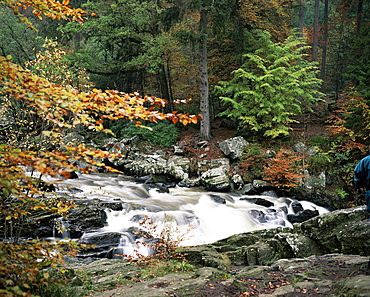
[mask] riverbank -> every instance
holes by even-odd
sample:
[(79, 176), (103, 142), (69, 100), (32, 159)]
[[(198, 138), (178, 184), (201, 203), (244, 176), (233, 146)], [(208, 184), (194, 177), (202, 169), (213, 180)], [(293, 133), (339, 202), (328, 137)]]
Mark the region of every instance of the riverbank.
[[(329, 254), (320, 256), (313, 256), (305, 258), (282, 259), (269, 266), (233, 266), (229, 272), (225, 273), (215, 268), (207, 267), (200, 268), (190, 273), (172, 273), (159, 277), (146, 280), (138, 279), (137, 283), (125, 284), (119, 284), (113, 289), (90, 291), (87, 296), (102, 297), (120, 296), (131, 297), (143, 296), (148, 297), (158, 297), (162, 296), (185, 297), (195, 296), (208, 297), (255, 296), (263, 297), (284, 296), (288, 297), (313, 296), (370, 296), (370, 271), (368, 267), (369, 258), (356, 255)], [(119, 260), (104, 259), (84, 270), (93, 276), (92, 280), (97, 289), (102, 285), (122, 271), (127, 270), (127, 266)], [(116, 267), (112, 276), (102, 271), (112, 266)]]
[(160, 259), (154, 258), (148, 261), (119, 259), (87, 259), (71, 264), (70, 288), (74, 288), (75, 295), (67, 296), (91, 296), (98, 297), (119, 296), (132, 297), (143, 296), (157, 297), (164, 296), (183, 297), (198, 296), (209, 297), (258, 296), (262, 297), (275, 296), (298, 297), (302, 296), (363, 297), (370, 296), (370, 271), (369, 264), (370, 256), (368, 252), (370, 248), (370, 221), (366, 219), (364, 207), (339, 210), (314, 217), (306, 222), (293, 224), (293, 228), (279, 228), (253, 231), (234, 235), (211, 244), (189, 247), (182, 247), (177, 250), (187, 261), (169, 255)]

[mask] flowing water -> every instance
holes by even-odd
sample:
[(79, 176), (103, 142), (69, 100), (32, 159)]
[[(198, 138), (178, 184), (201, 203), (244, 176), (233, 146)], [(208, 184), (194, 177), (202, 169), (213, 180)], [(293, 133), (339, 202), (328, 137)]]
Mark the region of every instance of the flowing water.
[[(103, 202), (121, 203), (124, 210), (118, 211), (106, 209), (107, 217), (107, 226), (84, 234), (82, 238), (106, 232), (118, 232), (123, 235), (117, 250), (123, 254), (132, 254), (135, 248), (142, 254), (150, 253), (142, 246), (137, 246), (130, 230), (143, 228), (138, 222), (146, 215), (157, 226), (156, 231), (160, 233), (163, 229), (168, 230), (174, 240), (181, 240), (181, 245), (197, 245), (211, 243), (235, 234), (261, 229), (273, 228), (278, 226), (293, 227), (287, 219), (287, 214), (294, 213), (289, 204), (294, 200), (284, 197), (280, 198), (258, 195), (254, 196), (231, 193), (210, 192), (199, 188), (186, 188), (178, 187), (170, 188), (170, 193), (159, 193), (156, 189), (147, 190), (143, 184), (134, 182), (133, 178), (122, 175), (100, 174), (92, 174), (88, 175), (82, 175), (77, 179), (70, 179), (58, 182), (58, 191), (69, 193), (71, 189), (81, 189), (74, 197), (84, 200), (97, 200)], [(317, 209), (321, 213), (328, 212), (323, 208), (308, 202), (300, 201), (305, 209)], [(273, 203), (269, 208), (253, 203), (258, 197)], [(224, 203), (216, 203), (214, 197), (221, 197)]]

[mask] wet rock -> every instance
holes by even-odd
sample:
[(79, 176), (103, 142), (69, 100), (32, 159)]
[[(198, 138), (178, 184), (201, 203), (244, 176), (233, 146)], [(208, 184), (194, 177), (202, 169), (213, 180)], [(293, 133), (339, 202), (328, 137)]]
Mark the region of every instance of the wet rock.
[[(294, 257), (307, 257), (313, 255), (320, 255), (325, 253), (325, 249), (324, 249), (316, 242), (310, 238), (307, 237), (300, 234), (291, 233), (287, 233), (283, 235), (282, 236), (283, 240), (289, 245)], [(281, 234), (277, 234), (274, 238), (279, 238)]]
[(224, 167), (219, 167), (217, 168), (211, 169), (205, 172), (201, 175), (200, 180), (201, 184), (208, 190), (213, 191), (226, 191), (230, 190), (231, 186), (229, 178)]
[(133, 160), (133, 161), (124, 165), (124, 170), (131, 175), (141, 176), (152, 175), (159, 175), (166, 174), (167, 170), (167, 161), (161, 157), (157, 155), (152, 155), (150, 156), (146, 155), (145, 157), (143, 156), (137, 160)]
[(365, 255), (370, 248), (370, 221), (366, 221), (366, 213), (364, 207), (355, 207), (357, 208), (344, 209), (322, 214), (300, 224), (294, 225), (294, 229), (306, 236), (319, 243), (327, 251), (335, 252), (340, 252), (344, 251), (349, 254), (352, 253), (354, 254)]
[(190, 160), (187, 158), (182, 157), (178, 156), (171, 156), (170, 158), (169, 156), (167, 163), (168, 167), (180, 167), (184, 172), (188, 173), (190, 168)]
[(116, 211), (121, 211), (123, 210), (123, 206), (121, 202), (103, 202), (98, 205), (104, 208), (106, 208)]
[(196, 265), (200, 265), (208, 267), (212, 267), (217, 268), (217, 269), (226, 271), (227, 266), (226, 265), (227, 263), (220, 253), (217, 252), (214, 248), (210, 247), (204, 247), (200, 246), (202, 247), (183, 248), (182, 251), (186, 256), (185, 256), (189, 263)]
[(306, 209), (307, 210), (298, 211), (297, 213), (293, 214), (288, 214), (288, 218), (289, 222), (294, 223), (301, 223), (310, 219), (314, 217), (319, 215), (319, 211), (318, 210), (314, 210)]
[(242, 198), (239, 200), (245, 200), (251, 203), (263, 206), (268, 207), (274, 206), (274, 203), (266, 199), (261, 198), (257, 197), (255, 198)]
[(200, 186), (200, 178), (192, 178), (184, 177), (178, 184), (178, 186), (182, 187), (186, 187), (190, 188), (191, 187), (195, 187)]
[(190, 161), (188, 158), (184, 158), (179, 156), (172, 156), (168, 158), (167, 165), (167, 174), (170, 178), (171, 179), (176, 181), (180, 181), (188, 179), (190, 171)]
[(249, 211), (250, 216), (251, 214), (252, 219), (259, 223), (267, 223), (267, 219), (265, 213), (262, 211), (253, 209)]
[(242, 189), (240, 191), (241, 194), (248, 195), (254, 195), (258, 194), (258, 191), (252, 186), (254, 185), (250, 183), (245, 185), (244, 185)]
[[(33, 217), (32, 215), (32, 220), (28, 221), (28, 222), (24, 228), (23, 228), (21, 236), (23, 237), (30, 238), (38, 237), (39, 238), (43, 238), (52, 237), (54, 233), (54, 220), (59, 216), (55, 214), (50, 212), (34, 212)], [(1, 232), (1, 228), (0, 231), (0, 236), (2, 236)]]
[(228, 139), (218, 144), (222, 152), (228, 157), (233, 160), (234, 160), (240, 157), (244, 154), (244, 149), (247, 147), (248, 143), (243, 137), (239, 136), (240, 137), (236, 137)]
[(205, 172), (208, 170), (217, 168), (222, 167), (226, 169), (224, 170), (229, 170), (230, 168), (230, 163), (229, 159), (225, 158), (220, 158), (218, 159), (202, 160), (198, 161), (197, 166), (198, 167), (197, 171), (197, 175), (200, 176)]
[(226, 199), (224, 199), (224, 198), (217, 195), (210, 194), (212, 195), (209, 195), (211, 199), (215, 202), (219, 204), (226, 204)]
[(104, 227), (106, 223), (107, 216), (103, 208), (99, 206), (81, 204), (76, 208), (69, 210), (68, 221), (71, 231), (76, 231), (83, 232)]
[(111, 249), (117, 247), (121, 241), (122, 233), (116, 232), (108, 232), (104, 233), (90, 233), (92, 234), (86, 233), (79, 241), (79, 243), (84, 244), (91, 245), (92, 247), (84, 250), (78, 255), (81, 257), (87, 256), (92, 257), (90, 256), (101, 258), (106, 257)]
[(275, 191), (271, 190), (267, 191), (264, 191), (260, 194), (262, 195), (272, 197), (277, 198), (279, 197), (277, 193)]
[[(185, 247), (180, 250), (191, 264), (195, 265), (194, 270), (186, 273), (168, 273), (164, 276), (149, 280), (140, 278), (140, 271), (123, 264), (122, 270), (119, 266), (121, 262), (113, 262), (111, 267), (108, 261), (118, 261), (104, 259), (95, 264), (95, 268), (91, 270), (84, 264), (80, 266), (93, 277), (95, 282), (104, 284), (105, 280), (112, 281), (116, 276), (120, 281), (122, 285), (109, 291), (102, 292), (101, 287), (98, 293), (89, 295), (102, 297), (115, 295), (134, 296), (159, 296), (165, 294), (183, 296), (194, 295), (194, 291), (205, 296), (211, 291), (216, 296), (222, 296), (230, 288), (234, 289), (228, 296), (237, 296), (245, 292), (250, 292), (250, 283), (258, 290), (258, 295), (263, 297), (283, 295), (295, 296), (298, 291), (308, 296), (320, 294), (331, 296), (339, 296), (343, 293), (354, 294), (358, 296), (369, 296), (370, 292), (367, 264), (370, 258), (352, 254), (357, 253), (366, 254), (370, 247), (370, 222), (365, 220), (366, 215), (364, 207), (338, 211), (321, 215), (299, 224), (295, 224), (293, 228), (278, 228), (254, 231), (235, 235), (211, 244), (193, 247)], [(113, 234), (111, 238), (100, 238), (97, 242), (102, 245), (110, 241), (115, 244), (120, 234)], [(122, 283), (122, 273), (127, 274), (127, 279), (141, 279), (137, 283), (130, 282), (127, 286)], [(334, 251), (344, 252), (349, 254), (332, 253)], [(109, 276), (104, 272), (110, 271)]]
[(252, 183), (253, 187), (258, 193), (262, 193), (264, 191), (274, 190), (275, 188), (272, 184), (266, 181), (262, 180), (255, 179)]
[(289, 205), (291, 206), (293, 211), (295, 214), (299, 212), (304, 210), (302, 204), (298, 201), (294, 201)]
[(40, 179), (37, 182), (37, 186), (38, 190), (48, 192), (54, 192), (56, 189), (55, 185), (51, 183), (46, 182)]
[(135, 182), (142, 183), (153, 183), (153, 180), (151, 176), (150, 175), (146, 175), (144, 176), (136, 176), (135, 178)]
[(153, 183), (149, 184), (144, 184), (143, 187), (147, 190), (154, 189), (158, 191), (160, 193), (169, 193), (169, 186), (163, 183)]
[(241, 190), (243, 188), (244, 184), (244, 182), (242, 178), (239, 174), (235, 174), (237, 175), (233, 175), (231, 179), (233, 187), (236, 190)]

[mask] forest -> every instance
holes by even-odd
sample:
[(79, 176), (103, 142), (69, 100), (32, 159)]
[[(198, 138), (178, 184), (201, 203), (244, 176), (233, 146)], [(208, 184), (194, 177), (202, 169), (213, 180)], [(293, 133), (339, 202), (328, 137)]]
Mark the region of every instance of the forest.
[[(72, 206), (70, 202), (57, 199), (45, 199), (41, 175), (70, 177), (73, 172), (82, 170), (71, 159), (88, 163), (83, 173), (92, 172), (95, 166), (107, 171), (117, 171), (100, 161), (106, 157), (115, 157), (104, 151), (80, 144), (66, 142), (64, 136), (73, 130), (90, 139), (100, 139), (113, 134), (119, 137), (136, 134), (156, 145), (171, 146), (181, 130), (199, 129), (199, 138), (212, 141), (212, 122), (219, 121), (240, 133), (247, 141), (255, 143), (255, 151), (247, 152), (244, 164), (258, 161), (257, 148), (290, 146), (289, 134), (294, 125), (305, 126), (313, 123), (330, 127), (331, 135), (313, 137), (308, 144), (320, 148), (321, 152), (307, 160), (313, 171), (325, 170), (332, 179), (332, 192), (345, 199), (347, 206), (361, 203), (362, 196), (352, 188), (353, 166), (368, 152), (370, 125), (370, 3), (361, 0), (80, 0), (19, 0), (0, 0), (0, 223), (2, 240), (0, 244), (0, 296), (30, 296), (36, 287), (49, 283), (50, 274), (43, 267), (58, 267), (63, 260), (62, 253), (55, 257), (53, 244), (36, 240), (25, 242), (20, 239), (21, 230), (36, 212), (53, 212), (64, 216)], [(57, 248), (73, 255), (78, 247), (73, 243), (64, 243)], [(281, 158), (281, 164), (287, 164), (288, 160)]]

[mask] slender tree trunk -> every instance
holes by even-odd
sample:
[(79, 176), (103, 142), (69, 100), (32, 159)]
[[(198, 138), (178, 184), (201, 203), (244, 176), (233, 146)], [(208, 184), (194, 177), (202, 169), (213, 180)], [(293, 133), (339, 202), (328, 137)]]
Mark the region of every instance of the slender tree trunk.
[(323, 38), (322, 55), (321, 70), (320, 74), (320, 78), (325, 82), (326, 68), (327, 46), (328, 34), (328, 4), (329, 0), (325, 0), (324, 5), (324, 25)]
[(173, 94), (172, 81), (170, 68), (168, 63), (166, 63), (166, 75), (168, 84), (169, 98), (169, 103), (171, 111), (171, 112), (174, 111), (174, 99)]
[(161, 94), (161, 98), (166, 99), (168, 103), (166, 107), (166, 111), (171, 112), (173, 111), (173, 100), (172, 100), (169, 88), (169, 84), (167, 70), (166, 72), (167, 68), (166, 65), (164, 63), (161, 65), (161, 69), (159, 73), (160, 90)]
[(313, 49), (312, 57), (312, 61), (316, 61), (317, 60), (318, 42), (318, 33), (319, 15), (319, 4), (320, 0), (315, 0), (314, 13), (314, 21), (313, 46), (312, 51)]
[[(305, 0), (300, 0), (299, 20), (299, 37), (301, 37), (302, 38), (304, 34), (304, 14)], [(300, 44), (299, 43), (299, 48), (300, 48), (304, 45)]]
[(363, 0), (358, 0), (357, 11), (356, 27), (357, 33), (359, 33), (361, 29), (362, 18), (363, 4)]
[(200, 9), (200, 39), (199, 44), (200, 66), (199, 70), (200, 82), (200, 112), (202, 116), (202, 120), (200, 122), (200, 137), (206, 140), (211, 140), (210, 121), (210, 113), (209, 92), (208, 77), (207, 54), (207, 22), (208, 12), (204, 9)]
[(304, 14), (305, 0), (300, 0), (300, 4), (299, 17), (299, 36), (302, 37), (303, 37), (304, 25)]

